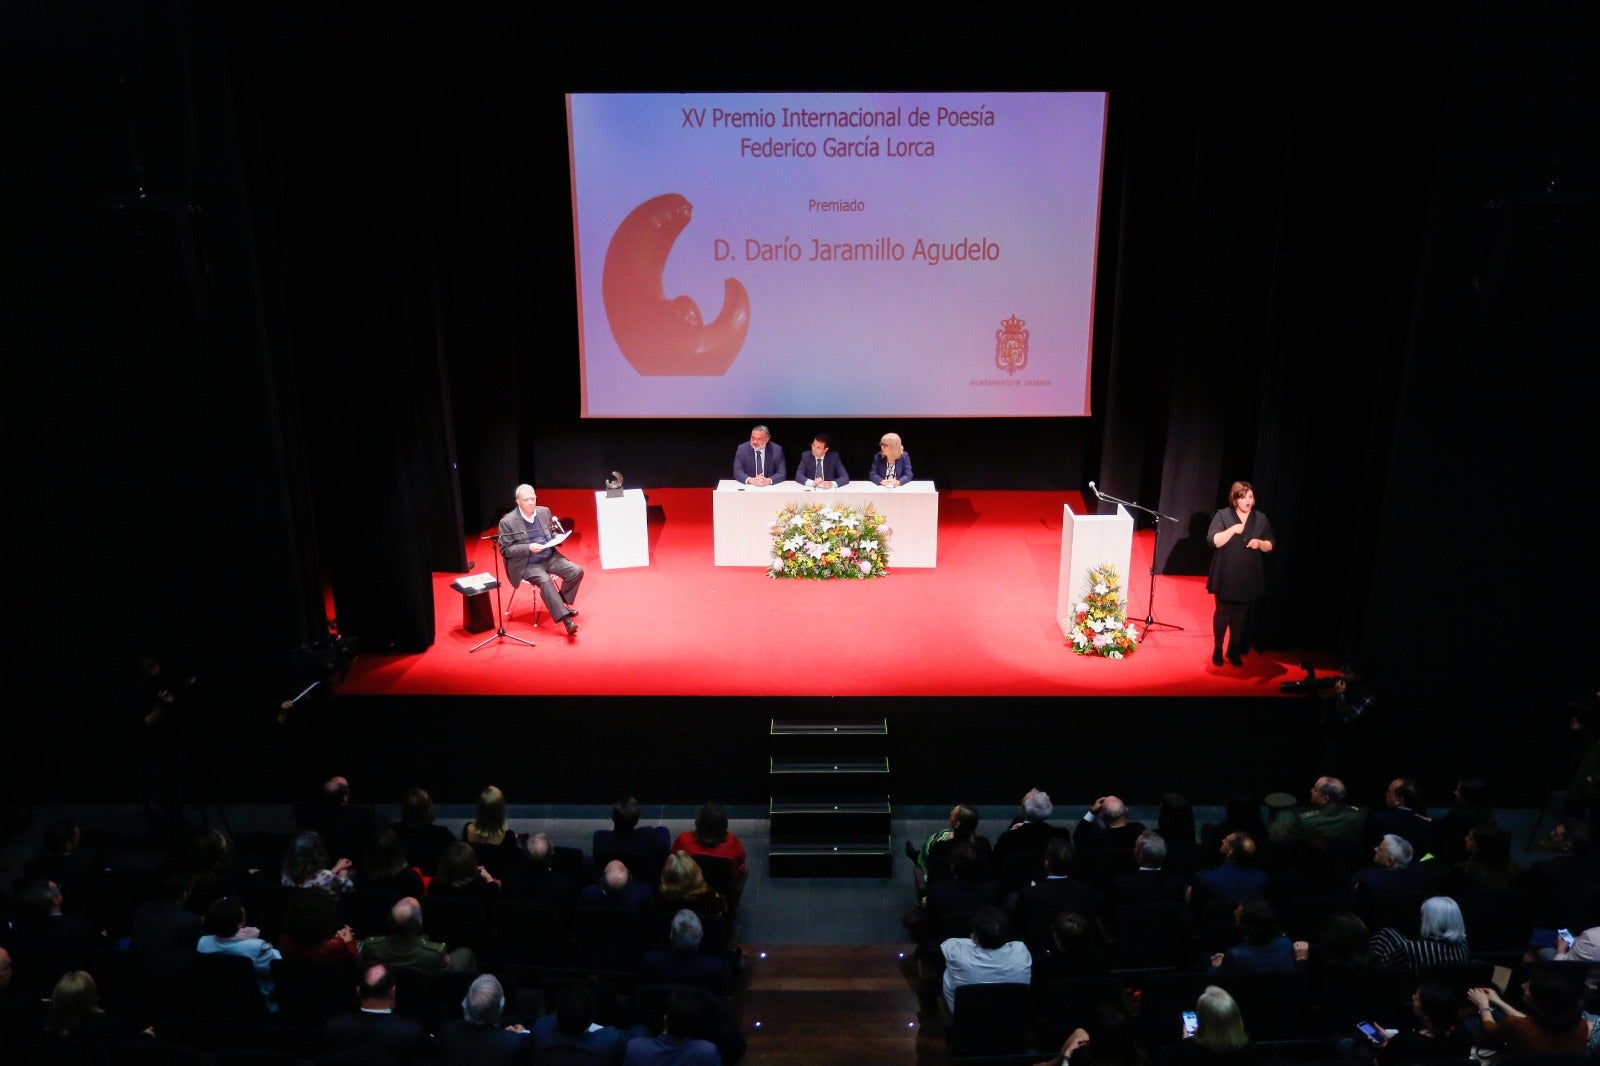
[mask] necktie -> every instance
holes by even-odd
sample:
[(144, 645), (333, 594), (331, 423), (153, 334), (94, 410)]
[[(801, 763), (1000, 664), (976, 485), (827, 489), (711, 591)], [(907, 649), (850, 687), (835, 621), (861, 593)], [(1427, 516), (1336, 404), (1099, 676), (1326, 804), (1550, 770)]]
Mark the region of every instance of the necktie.
[(764, 449), (756, 451), (757, 459), (757, 476), (763, 476), (764, 468)]

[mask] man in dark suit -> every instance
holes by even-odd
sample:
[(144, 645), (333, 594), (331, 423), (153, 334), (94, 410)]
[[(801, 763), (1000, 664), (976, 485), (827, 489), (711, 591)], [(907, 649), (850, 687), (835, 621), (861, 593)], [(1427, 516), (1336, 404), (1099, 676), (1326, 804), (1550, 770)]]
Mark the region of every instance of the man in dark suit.
[(509, 900), (544, 903), (559, 907), (565, 914), (575, 905), (579, 892), (579, 885), (569, 876), (554, 869), (553, 859), (554, 850), (550, 837), (543, 833), (529, 835), (526, 845), (526, 858), (509, 871), (503, 883), (502, 898)]
[(728, 995), (730, 979), (727, 963), (721, 956), (700, 953), (703, 936), (703, 926), (698, 916), (686, 907), (674, 915), (669, 930), (669, 950), (649, 950), (643, 954), (639, 983), (649, 985), (691, 985), (704, 988), (719, 996)]
[[(555, 547), (543, 547), (557, 531), (549, 508), (537, 506), (536, 491), (530, 484), (521, 484), (515, 490), (516, 508), (501, 519), (497, 528), (500, 550), (505, 559), (508, 579), (515, 590), (525, 580), (536, 585), (552, 618), (563, 624), (569, 636), (576, 634), (577, 626), (574, 620), (578, 612), (573, 606), (584, 572), (582, 568), (568, 559)], [(556, 576), (562, 579), (562, 587), (558, 593), (553, 580)]]
[(306, 828), (316, 831), (322, 838), (332, 858), (347, 857), (355, 861), (362, 860), (381, 826), (373, 805), (351, 802), (351, 788), (347, 778), (336, 775), (324, 782), (318, 801), (311, 811)]
[(1069, 835), (1068, 831), (1048, 824), (1047, 820), (1053, 812), (1053, 804), (1047, 792), (1033, 788), (1022, 798), (1017, 816), (995, 841), (991, 855), (992, 866), (997, 877), (1004, 872), (1007, 856), (1011, 854), (1044, 853), (1050, 840), (1056, 837)]
[(201, 918), (186, 908), (192, 876), (169, 866), (162, 872), (161, 897), (141, 903), (132, 912), (129, 951), (142, 961), (150, 974), (163, 982), (176, 981), (196, 955), (196, 945), (203, 933)]
[(830, 450), (830, 439), (828, 435), (820, 433), (815, 435), (809, 452), (801, 458), (795, 480), (802, 485), (819, 489), (832, 489), (848, 484), (850, 480), (838, 455)]
[(16, 908), (19, 920), (7, 941), (27, 994), (48, 998), (56, 981), (63, 973), (87, 969), (91, 954), (107, 945), (105, 934), (96, 930), (84, 916), (64, 912), (64, 896), (61, 888), (55, 881), (40, 881), (29, 885), (18, 895)]
[(643, 916), (649, 912), (653, 904), (654, 893), (651, 886), (632, 881), (627, 865), (620, 860), (613, 860), (606, 865), (601, 883), (585, 886), (580, 897), (580, 903), (585, 906), (595, 906), (638, 910)]
[(461, 1004), (463, 1018), (446, 1023), (440, 1028), (438, 1038), (442, 1060), (455, 1066), (518, 1066), (531, 1061), (532, 1042), (522, 1024), (503, 1026), (502, 1019), (505, 1003), (504, 989), (494, 975), (484, 974), (474, 980)]
[(1064, 836), (1050, 840), (1045, 852), (1044, 875), (1022, 889), (1016, 900), (1016, 923), (1018, 928), (1037, 942), (1048, 941), (1048, 923), (1059, 911), (1070, 910), (1092, 920), (1098, 911), (1098, 899), (1095, 891), (1087, 882), (1070, 876), (1068, 872), (1074, 857), (1073, 845)]
[(741, 484), (765, 486), (784, 481), (787, 477), (787, 468), (782, 447), (771, 441), (770, 433), (766, 425), (758, 425), (752, 428), (749, 441), (738, 446), (734, 460), (733, 479)]
[(639, 855), (653, 857), (659, 866), (670, 852), (672, 840), (670, 831), (664, 826), (639, 827), (640, 811), (637, 799), (632, 796), (625, 796), (614, 804), (612, 810), (613, 829), (593, 832), (591, 855), (594, 859)]
[(382, 1061), (407, 1063), (430, 1051), (427, 1035), (416, 1021), (394, 1014), (395, 978), (389, 967), (374, 964), (365, 971), (360, 991), (360, 1008), (355, 1012), (330, 1018), (324, 1027), (324, 1046), (327, 1052), (318, 1060), (325, 1063)]
[(1131, 848), (1145, 829), (1142, 823), (1131, 820), (1125, 804), (1116, 795), (1098, 798), (1081, 820), (1074, 834), (1074, 841), (1080, 850), (1115, 849), (1119, 850)]
[(1135, 842), (1134, 853), (1137, 869), (1132, 873), (1119, 874), (1112, 879), (1105, 897), (1103, 913), (1108, 923), (1114, 918), (1116, 909), (1123, 904), (1183, 902), (1186, 886), (1183, 877), (1164, 871), (1167, 849), (1165, 840), (1153, 830), (1146, 830)]
[(1433, 835), (1433, 822), (1421, 809), (1419, 789), (1415, 781), (1409, 778), (1396, 778), (1388, 784), (1383, 807), (1369, 809), (1365, 826), (1365, 842), (1373, 847), (1386, 835), (1393, 834), (1410, 843), (1417, 857), (1428, 855), (1432, 851)]
[(1220, 849), (1224, 862), (1217, 867), (1197, 873), (1194, 885), (1188, 890), (1191, 901), (1197, 909), (1210, 900), (1227, 899), (1237, 903), (1263, 894), (1268, 876), (1255, 865), (1257, 848), (1255, 841), (1248, 833), (1234, 832), (1224, 838)]

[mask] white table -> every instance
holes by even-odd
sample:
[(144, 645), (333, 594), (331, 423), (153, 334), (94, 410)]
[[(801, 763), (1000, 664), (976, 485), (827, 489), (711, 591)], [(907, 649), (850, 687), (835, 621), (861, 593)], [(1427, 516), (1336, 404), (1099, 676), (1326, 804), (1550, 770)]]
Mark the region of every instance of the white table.
[(620, 496), (611, 497), (604, 491), (595, 491), (595, 502), (599, 539), (601, 568), (608, 569), (648, 566), (649, 560), (645, 495), (643, 489), (624, 489)]
[(836, 503), (860, 510), (870, 503), (885, 516), (892, 531), (889, 567), (935, 567), (937, 554), (938, 494), (932, 481), (914, 481), (902, 487), (885, 489), (868, 481), (854, 482), (833, 490), (810, 490), (792, 481), (761, 487), (746, 486), (732, 480), (722, 480), (713, 493), (714, 563), (718, 566), (769, 566), (771, 558), (771, 524), (779, 509), (790, 503)]

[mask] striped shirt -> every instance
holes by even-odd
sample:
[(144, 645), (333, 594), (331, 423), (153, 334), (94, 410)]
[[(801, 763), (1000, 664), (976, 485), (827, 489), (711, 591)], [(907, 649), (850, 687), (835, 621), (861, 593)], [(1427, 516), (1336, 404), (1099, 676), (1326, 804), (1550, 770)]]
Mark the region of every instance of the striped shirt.
[(1385, 928), (1371, 938), (1370, 947), (1375, 965), (1380, 969), (1398, 970), (1403, 969), (1414, 974), (1420, 970), (1433, 966), (1470, 962), (1470, 952), (1466, 943), (1427, 938), (1421, 939), (1406, 938), (1391, 928)]

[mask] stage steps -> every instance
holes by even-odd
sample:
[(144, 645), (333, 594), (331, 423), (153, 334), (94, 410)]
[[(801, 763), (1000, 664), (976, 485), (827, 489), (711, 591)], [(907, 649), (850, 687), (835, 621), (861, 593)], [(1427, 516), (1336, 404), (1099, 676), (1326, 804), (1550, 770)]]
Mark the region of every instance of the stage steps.
[(891, 830), (892, 812), (887, 720), (881, 717), (864, 719), (772, 719), (770, 723), (771, 754), (769, 758), (769, 877), (891, 877), (893, 869)]

